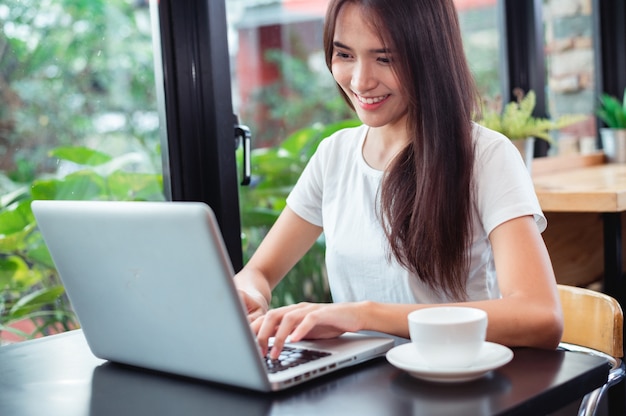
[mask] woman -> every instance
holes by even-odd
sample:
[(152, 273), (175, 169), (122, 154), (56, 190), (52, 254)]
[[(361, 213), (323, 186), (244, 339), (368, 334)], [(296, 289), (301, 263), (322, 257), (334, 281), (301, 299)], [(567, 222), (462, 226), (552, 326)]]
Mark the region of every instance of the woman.
[[(478, 109), (478, 96), (464, 56), (456, 12), (452, 0), (331, 0), (325, 21), (324, 42), (327, 64), (342, 94), (364, 124), (358, 128), (342, 130), (323, 141), (288, 198), (287, 206), (252, 258), (235, 279), (262, 350), (267, 353), (268, 337), (276, 337), (270, 356), (276, 358), (286, 340), (335, 337), (346, 331), (371, 330), (408, 338), (407, 313), (434, 304), (459, 304), (485, 309), (489, 318), (487, 340), (506, 345), (554, 348), (561, 338), (562, 320), (554, 276), (547, 250), (540, 235), (547, 223), (537, 202), (532, 182), (518, 152), (506, 137), (470, 122)], [(271, 291), (324, 231), (327, 246), (326, 263), (334, 304), (301, 303), (268, 311)]]

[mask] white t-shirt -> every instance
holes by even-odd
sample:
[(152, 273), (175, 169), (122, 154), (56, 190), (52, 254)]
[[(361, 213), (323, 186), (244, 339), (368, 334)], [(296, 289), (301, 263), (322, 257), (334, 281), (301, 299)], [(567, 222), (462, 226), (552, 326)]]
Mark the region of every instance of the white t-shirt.
[[(331, 294), (335, 302), (369, 300), (387, 303), (443, 303), (451, 300), (433, 291), (397, 263), (392, 256), (376, 210), (383, 173), (370, 167), (362, 157), (362, 148), (368, 129), (367, 125), (342, 130), (323, 140), (287, 199), (288, 206), (298, 215), (310, 223), (323, 227), (326, 244), (326, 264)], [(473, 203), (473, 233), (467, 289), (469, 301), (500, 298), (491, 246), (487, 236), (499, 224), (520, 216), (533, 215), (540, 232), (546, 228), (546, 221), (538, 202), (530, 176), (517, 149), (505, 136), (474, 124), (474, 139), (477, 143), (474, 170), (475, 193)]]

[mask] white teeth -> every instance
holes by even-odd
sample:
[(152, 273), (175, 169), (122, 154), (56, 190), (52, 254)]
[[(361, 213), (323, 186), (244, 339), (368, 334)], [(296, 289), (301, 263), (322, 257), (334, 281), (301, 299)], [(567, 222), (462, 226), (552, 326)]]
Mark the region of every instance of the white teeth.
[(377, 97), (365, 97), (357, 96), (358, 100), (364, 103), (369, 104), (374, 104), (379, 102), (383, 100), (389, 96), (387, 95), (383, 96)]

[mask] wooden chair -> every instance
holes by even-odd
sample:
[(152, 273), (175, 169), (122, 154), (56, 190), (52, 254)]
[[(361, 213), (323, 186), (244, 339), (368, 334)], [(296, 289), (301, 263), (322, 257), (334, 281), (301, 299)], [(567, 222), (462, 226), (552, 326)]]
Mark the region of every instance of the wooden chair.
[(615, 385), (626, 377), (626, 371), (623, 359), (623, 312), (619, 303), (612, 297), (602, 293), (588, 289), (560, 284), (558, 288), (564, 316), (564, 330), (561, 345), (565, 349), (603, 356), (608, 359), (611, 365), (607, 383), (584, 397), (579, 408), (579, 416), (595, 416), (600, 401), (610, 387)]

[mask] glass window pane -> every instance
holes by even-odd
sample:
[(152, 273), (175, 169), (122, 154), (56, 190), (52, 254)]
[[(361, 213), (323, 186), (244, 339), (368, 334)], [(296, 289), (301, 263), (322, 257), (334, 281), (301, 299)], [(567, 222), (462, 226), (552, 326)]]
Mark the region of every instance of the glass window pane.
[[(158, 112), (156, 98), (150, 15), (147, 1), (125, 0), (3, 0), (0, 9), (0, 284), (4, 290), (0, 303), (0, 324), (9, 324), (37, 313), (44, 313), (37, 321), (45, 327), (39, 334), (66, 329), (76, 323), (64, 296), (58, 297), (59, 282), (29, 208), (31, 199), (64, 199), (163, 200)], [(38, 292), (45, 308), (15, 308), (17, 300)], [(33, 326), (19, 327), (29, 334)], [(4, 330), (0, 340), (11, 339)]]
[(551, 150), (551, 154), (589, 153), (596, 150), (596, 120), (594, 115), (596, 99), (595, 94), (595, 55), (593, 37), (592, 2), (587, 0), (543, 0), (543, 15), (544, 19), (547, 81), (546, 94), (548, 101), (549, 114), (554, 118), (567, 114), (579, 114), (587, 116), (583, 121), (562, 129), (556, 137), (557, 143)]
[(322, 46), (322, 24), (327, 0), (315, 1), (288, 1), (266, 2), (241, 0), (227, 2), (230, 32), (230, 47), (233, 58), (233, 98), (235, 110), (243, 121), (253, 129), (255, 147), (265, 147), (278, 144), (294, 131), (317, 122), (327, 123), (352, 116), (337, 92), (332, 78), (325, 65)]
[[(298, 177), (319, 140), (338, 127), (335, 123), (355, 118), (343, 101), (325, 64), (322, 43), (322, 29), (327, 0), (287, 0), (270, 2), (254, 0), (226, 1), (229, 27), (229, 41), (233, 73), (232, 86), (234, 108), (242, 123), (248, 125), (252, 132), (252, 185), (240, 189), (240, 201), (244, 262), (248, 260), (284, 206), (286, 196)], [(319, 241), (273, 293), (273, 302), (275, 306), (301, 300), (328, 301), (329, 297), (324, 274), (323, 241)]]
[(501, 95), (500, 64), (500, 36), (498, 24), (498, 15), (497, 0), (454, 0), (457, 10), (467, 58), (481, 95), (487, 98), (492, 99)]

